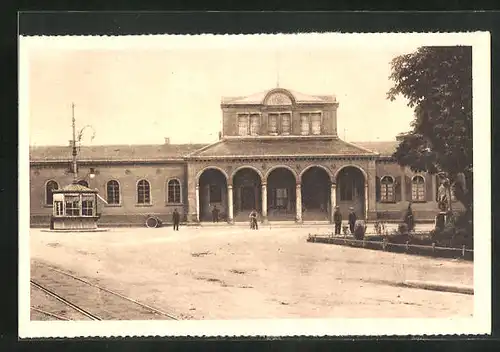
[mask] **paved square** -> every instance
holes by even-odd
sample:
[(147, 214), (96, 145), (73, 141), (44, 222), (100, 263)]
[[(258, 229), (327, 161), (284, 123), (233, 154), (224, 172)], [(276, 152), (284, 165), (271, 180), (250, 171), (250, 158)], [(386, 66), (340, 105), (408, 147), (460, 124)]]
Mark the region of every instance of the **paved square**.
[(473, 284), (473, 263), (464, 261), (430, 258), (331, 245), (306, 243), (308, 233), (323, 233), (332, 229), (325, 227), (263, 227), (257, 232), (241, 226), (202, 227), (182, 227), (178, 233), (169, 228), (152, 229), (140, 228), (113, 228), (109, 232), (89, 233), (53, 233), (31, 228), (30, 233), (32, 266), (38, 260), (75, 273), (84, 278), (158, 308), (197, 319), (301, 318), (337, 318), (342, 317), (375, 318), (405, 317), (414, 318), (471, 316), (473, 312), (473, 295), (467, 295), (397, 287), (386, 284), (410, 280), (438, 281), (466, 285)]

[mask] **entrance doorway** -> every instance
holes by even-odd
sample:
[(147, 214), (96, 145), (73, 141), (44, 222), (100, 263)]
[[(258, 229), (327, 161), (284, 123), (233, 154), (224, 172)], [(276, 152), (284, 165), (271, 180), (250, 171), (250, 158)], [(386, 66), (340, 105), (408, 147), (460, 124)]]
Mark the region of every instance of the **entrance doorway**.
[(268, 186), (268, 193), (267, 197), (268, 203), (268, 220), (294, 220), (296, 216), (296, 179), (294, 174), (288, 168), (280, 167), (272, 171), (268, 176), (267, 182)]
[(241, 195), (242, 193), (241, 200), (241, 210), (245, 211), (252, 211), (252, 210), (257, 208), (256, 196), (257, 194), (255, 187), (249, 186), (244, 186), (243, 185)]

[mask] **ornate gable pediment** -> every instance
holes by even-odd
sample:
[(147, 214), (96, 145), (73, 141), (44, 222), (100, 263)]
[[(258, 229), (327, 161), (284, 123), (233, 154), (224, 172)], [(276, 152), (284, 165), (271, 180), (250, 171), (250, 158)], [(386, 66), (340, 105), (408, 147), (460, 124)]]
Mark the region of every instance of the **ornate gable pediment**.
[(282, 92), (275, 92), (277, 93), (272, 93), (266, 100), (265, 104), (268, 105), (276, 106), (285, 105), (292, 105), (292, 101), (289, 96)]

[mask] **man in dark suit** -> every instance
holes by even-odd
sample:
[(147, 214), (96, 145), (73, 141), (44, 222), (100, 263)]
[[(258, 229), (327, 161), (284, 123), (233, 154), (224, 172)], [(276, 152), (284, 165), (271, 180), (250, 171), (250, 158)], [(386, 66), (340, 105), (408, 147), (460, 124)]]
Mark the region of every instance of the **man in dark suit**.
[(173, 223), (173, 227), (174, 231), (179, 231), (180, 215), (176, 208), (174, 211), (172, 217)]
[(339, 206), (335, 206), (335, 209), (333, 217), (334, 217), (335, 230), (335, 234), (338, 235), (340, 234), (341, 227), (342, 221), (342, 215), (339, 209)]
[(350, 231), (351, 234), (354, 234), (354, 229), (357, 218), (356, 213), (355, 215), (354, 209), (355, 208), (351, 207), (349, 208), (350, 212), (348, 216), (348, 219)]

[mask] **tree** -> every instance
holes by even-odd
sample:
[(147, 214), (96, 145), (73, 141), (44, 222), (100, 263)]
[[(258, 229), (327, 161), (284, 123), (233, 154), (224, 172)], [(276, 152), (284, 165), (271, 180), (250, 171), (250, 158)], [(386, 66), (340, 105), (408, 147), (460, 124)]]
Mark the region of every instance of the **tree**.
[(393, 156), (400, 165), (409, 167), (415, 171), (432, 173), (445, 172), (453, 185), (456, 197), (464, 206), (468, 214), (472, 216), (473, 197), (472, 118), (472, 48), (465, 46), (455, 46), (451, 47), (421, 47), (415, 52), (394, 58), (391, 63), (392, 72), (389, 78), (396, 83), (387, 93), (387, 97), (392, 101), (399, 95), (405, 97), (415, 113), (411, 131), (401, 135), (401, 140)]

